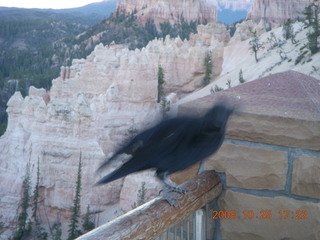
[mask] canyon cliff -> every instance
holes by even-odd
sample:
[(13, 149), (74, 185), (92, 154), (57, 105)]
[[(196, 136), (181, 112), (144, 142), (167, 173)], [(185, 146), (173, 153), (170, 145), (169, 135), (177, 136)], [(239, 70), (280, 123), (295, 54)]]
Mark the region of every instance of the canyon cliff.
[[(82, 192), (81, 205), (83, 214), (88, 203), (92, 211), (100, 212), (115, 204), (119, 204), (117, 209), (129, 210), (136, 197), (134, 193), (130, 194), (128, 189), (138, 189), (141, 185), (141, 181), (134, 181), (134, 176), (113, 182), (105, 186), (92, 188), (93, 184), (105, 173), (97, 174), (96, 170), (101, 163), (122, 141), (133, 133), (150, 126), (161, 119), (160, 105), (157, 101), (157, 75), (159, 67), (163, 67), (166, 94), (172, 93), (179, 98), (201, 87), (205, 71), (205, 59), (207, 52), (212, 54), (213, 75), (219, 75), (222, 69), (223, 55), (223, 48), (229, 40), (229, 33), (223, 25), (216, 23), (198, 26), (198, 34), (192, 34), (189, 41), (169, 38), (152, 40), (144, 49), (128, 50), (127, 46), (112, 44), (106, 46), (98, 45), (86, 59), (75, 59), (70, 67), (62, 67), (60, 77), (52, 81), (52, 87), (49, 92), (31, 87), (28, 96), (24, 98), (17, 91), (8, 102), (9, 123), (6, 132), (0, 139), (0, 179), (2, 183), (0, 194), (0, 215), (5, 216), (6, 227), (12, 227), (21, 195), (21, 187), (28, 162), (31, 170), (31, 186), (34, 187), (38, 159), (40, 166), (40, 217), (52, 223), (58, 218), (65, 223), (70, 216), (70, 210), (74, 193), (77, 170), (80, 154), (82, 159)], [(157, 181), (146, 172), (148, 194), (157, 193)], [(111, 170), (121, 163), (121, 159), (113, 165)], [(0, 239), (7, 239), (9, 232), (7, 232)]]
[(235, 11), (244, 10), (248, 10), (252, 4), (253, 2), (253, 0), (214, 0), (210, 1), (213, 2), (216, 7), (220, 10), (221, 9), (229, 9)]
[(217, 18), (217, 13), (216, 8), (213, 4), (206, 0), (186, 0), (182, 1), (160, 0), (125, 0), (123, 3), (119, 1), (117, 8), (119, 10), (124, 10), (130, 13), (137, 11), (138, 18), (142, 23), (146, 23), (149, 19), (153, 19), (157, 27), (161, 23), (169, 21), (172, 24), (177, 23), (181, 23), (182, 19), (187, 22), (193, 21), (206, 22), (216, 22)]
[(270, 22), (277, 23), (282, 23), (288, 19), (294, 19), (303, 18), (303, 14), (304, 8), (310, 4), (314, 0), (279, 0), (275, 1), (269, 0), (255, 0), (248, 14), (247, 18), (258, 21), (262, 19)]

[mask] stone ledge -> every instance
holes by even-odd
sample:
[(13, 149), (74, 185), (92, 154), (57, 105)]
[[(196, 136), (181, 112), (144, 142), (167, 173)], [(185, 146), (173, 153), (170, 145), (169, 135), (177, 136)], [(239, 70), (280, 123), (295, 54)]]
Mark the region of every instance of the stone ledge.
[(213, 169), (219, 172), (225, 172), (227, 179), (227, 186), (251, 189), (258, 189), (281, 190), (285, 188), (287, 172), (288, 170), (288, 158), (286, 152), (253, 147), (241, 146), (225, 142), (217, 153), (209, 158), (205, 163), (205, 170)]
[(256, 142), (290, 147), (310, 149), (313, 150), (320, 150), (320, 122), (316, 121), (309, 121), (305, 120), (272, 116), (254, 114), (250, 113), (242, 113), (231, 118), (226, 135), (227, 138)]
[(185, 114), (192, 113), (195, 115), (200, 115), (207, 111), (215, 102), (223, 100), (225, 98), (237, 106), (238, 114), (234, 114), (228, 125), (227, 136), (229, 138), (276, 145), (309, 149), (314, 150), (320, 150), (320, 81), (316, 79), (300, 73), (292, 71), (287, 71), (262, 78), (216, 93), (207, 96), (179, 106), (179, 113)]

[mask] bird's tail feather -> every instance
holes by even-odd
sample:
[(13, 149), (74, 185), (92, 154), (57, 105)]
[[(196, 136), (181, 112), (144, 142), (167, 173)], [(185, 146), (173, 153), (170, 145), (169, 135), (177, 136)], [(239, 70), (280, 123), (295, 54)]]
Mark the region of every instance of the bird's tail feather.
[[(140, 170), (144, 170), (144, 168), (137, 164), (132, 164), (135, 162), (133, 161), (127, 161), (127, 162), (123, 164), (120, 168), (112, 172), (104, 177), (95, 184), (96, 185), (100, 185), (108, 183), (123, 177), (129, 174)], [(100, 169), (102, 166), (99, 168)]]
[(114, 155), (113, 155), (104, 162), (102, 164), (96, 171), (97, 172), (99, 172), (104, 168), (111, 164), (112, 160), (114, 160), (116, 157), (115, 153)]

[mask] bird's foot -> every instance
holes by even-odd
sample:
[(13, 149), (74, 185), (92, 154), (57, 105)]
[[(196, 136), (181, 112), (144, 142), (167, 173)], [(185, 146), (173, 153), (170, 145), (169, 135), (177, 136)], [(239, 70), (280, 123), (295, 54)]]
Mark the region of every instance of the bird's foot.
[(170, 196), (170, 192), (177, 192), (183, 194), (184, 194), (188, 191), (177, 186), (171, 186), (169, 187), (164, 189), (159, 192), (161, 193), (162, 191), (162, 198), (166, 200), (170, 205), (174, 207), (178, 207), (178, 203), (177, 205), (176, 200), (174, 197)]
[(176, 186), (170, 186), (170, 188), (168, 188), (169, 192), (176, 192), (184, 194), (188, 191), (180, 187)]

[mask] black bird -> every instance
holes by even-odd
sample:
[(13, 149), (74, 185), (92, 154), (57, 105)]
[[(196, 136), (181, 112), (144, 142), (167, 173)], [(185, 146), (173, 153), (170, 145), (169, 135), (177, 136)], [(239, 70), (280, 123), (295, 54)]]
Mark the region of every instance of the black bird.
[[(211, 108), (204, 116), (196, 118), (196, 117), (183, 116), (165, 120), (154, 126), (140, 133), (129, 142), (117, 150), (111, 158), (100, 166), (99, 170), (104, 168), (119, 155), (125, 153), (129, 153), (133, 156), (119, 168), (102, 178), (96, 185), (108, 183), (132, 173), (148, 169), (156, 169), (156, 176), (164, 183), (167, 188), (167, 192), (174, 191), (183, 193), (184, 190), (170, 184), (168, 176), (173, 173), (187, 168), (211, 155), (219, 149), (224, 139), (226, 124), (234, 109), (228, 104), (224, 103), (218, 103)], [(171, 205), (176, 205), (171, 199), (167, 199)]]

